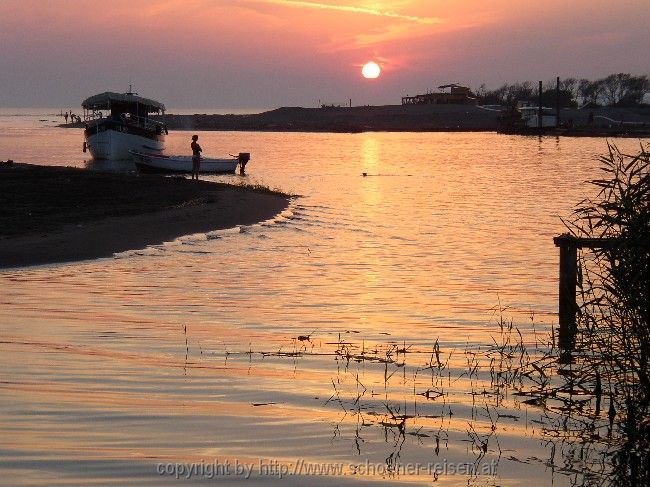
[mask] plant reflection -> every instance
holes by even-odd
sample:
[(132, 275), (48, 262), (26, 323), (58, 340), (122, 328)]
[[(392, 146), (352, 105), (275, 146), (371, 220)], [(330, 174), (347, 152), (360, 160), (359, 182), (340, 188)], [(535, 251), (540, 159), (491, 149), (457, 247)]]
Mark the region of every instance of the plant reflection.
[[(441, 444), (449, 454), (453, 442), (467, 442), (467, 453), (474, 467), (467, 478), (468, 483), (477, 483), (479, 468), (493, 461), (497, 467), (505, 461), (546, 467), (552, 476), (563, 475), (573, 484), (649, 485), (650, 418), (649, 365), (650, 335), (648, 319), (650, 206), (649, 154), (643, 150), (636, 156), (625, 156), (613, 148), (603, 162), (612, 179), (593, 182), (602, 190), (599, 202), (582, 202), (572, 227), (577, 234), (616, 237), (620, 245), (581, 257), (581, 305), (574, 351), (558, 350), (553, 330), (546, 336), (535, 331), (534, 315), (530, 316), (532, 333), (525, 334), (504, 316), (506, 308), (495, 308), (491, 345), (446, 350), (440, 341), (409, 346), (405, 342), (343, 338), (340, 333), (335, 341), (325, 333), (296, 337), (291, 351), (247, 351), (245, 355), (294, 361), (294, 371), (298, 360), (318, 360), (337, 370), (330, 378), (330, 396), (322, 406), (342, 411), (340, 418), (332, 423), (332, 442), (339, 444), (350, 442), (355, 455), (369, 457), (377, 454), (379, 439), (384, 446), (381, 454), (388, 476), (399, 477), (403, 465), (412, 461), (411, 439), (429, 458), (440, 457)], [(538, 437), (544, 449), (544, 456), (518, 457), (515, 439), (520, 436)], [(494, 471), (489, 481), (497, 483), (499, 473)], [(438, 471), (429, 473), (434, 480), (439, 479)]]

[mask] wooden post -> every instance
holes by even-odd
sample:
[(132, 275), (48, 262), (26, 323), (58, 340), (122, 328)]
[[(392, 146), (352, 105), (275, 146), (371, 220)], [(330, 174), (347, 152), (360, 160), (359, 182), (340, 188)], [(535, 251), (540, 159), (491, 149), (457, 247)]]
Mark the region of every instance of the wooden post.
[(587, 248), (592, 249), (611, 249), (618, 244), (617, 238), (580, 238), (566, 233), (553, 238), (554, 244), (560, 248), (559, 293), (559, 347), (565, 350), (573, 350), (577, 331), (576, 316), (578, 309), (576, 298), (578, 266), (577, 259), (577, 249)]
[(561, 106), (560, 99), (560, 79), (559, 75), (556, 79), (556, 128), (561, 126), (560, 125), (561, 121), (560, 120), (560, 111), (561, 109), (560, 104)]
[(539, 86), (538, 101), (539, 105), (538, 110), (538, 127), (541, 134), (541, 132), (543, 128), (543, 110), (542, 95), (543, 85), (542, 81), (539, 81)]
[(559, 292), (559, 347), (566, 350), (572, 350), (575, 344), (577, 304), (576, 302), (577, 280), (577, 239), (569, 234), (564, 234), (554, 238), (555, 245), (560, 248)]

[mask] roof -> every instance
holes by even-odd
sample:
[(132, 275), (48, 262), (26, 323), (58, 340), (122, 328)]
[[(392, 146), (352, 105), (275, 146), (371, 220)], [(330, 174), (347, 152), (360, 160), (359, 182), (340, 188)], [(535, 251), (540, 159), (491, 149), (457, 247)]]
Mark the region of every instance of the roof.
[(132, 93), (127, 93), (105, 92), (89, 97), (82, 102), (82, 106), (84, 109), (95, 110), (105, 110), (110, 109), (111, 105), (118, 104), (141, 105), (149, 112), (165, 111), (165, 105), (157, 101), (139, 96)]

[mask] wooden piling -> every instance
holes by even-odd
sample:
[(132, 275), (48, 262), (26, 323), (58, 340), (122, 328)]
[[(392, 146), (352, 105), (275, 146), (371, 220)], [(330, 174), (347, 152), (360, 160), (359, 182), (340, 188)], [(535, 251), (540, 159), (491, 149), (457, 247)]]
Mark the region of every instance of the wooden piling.
[(559, 290), (559, 344), (560, 348), (567, 350), (573, 349), (575, 343), (577, 303), (576, 301), (577, 283), (577, 245), (575, 236), (564, 234), (554, 238), (554, 244), (560, 249)]
[(539, 106), (538, 107), (538, 127), (540, 131), (540, 135), (543, 128), (543, 104), (542, 99), (543, 85), (542, 81), (539, 81), (538, 102)]
[(560, 125), (561, 123), (560, 116), (561, 105), (560, 100), (560, 78), (559, 75), (556, 79), (556, 128), (561, 126)]
[(575, 344), (575, 337), (577, 332), (576, 317), (578, 309), (576, 298), (577, 292), (577, 279), (578, 271), (577, 248), (601, 249), (612, 248), (616, 243), (616, 239), (610, 238), (582, 238), (566, 233), (553, 238), (554, 244), (560, 248), (558, 309), (559, 319), (559, 333), (558, 342), (561, 349), (572, 350)]

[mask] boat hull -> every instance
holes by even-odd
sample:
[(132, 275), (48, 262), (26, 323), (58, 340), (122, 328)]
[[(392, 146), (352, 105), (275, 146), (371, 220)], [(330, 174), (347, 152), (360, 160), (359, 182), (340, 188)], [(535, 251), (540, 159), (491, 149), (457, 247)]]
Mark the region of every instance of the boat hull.
[[(187, 174), (192, 172), (192, 161), (191, 157), (179, 156), (158, 156), (154, 154), (148, 154), (131, 151), (131, 155), (135, 157), (135, 164), (139, 171), (150, 173)], [(199, 173), (204, 174), (231, 174), (235, 172), (239, 162), (239, 158), (227, 158), (223, 159), (203, 158), (201, 161)]]
[(165, 146), (165, 135), (151, 130), (137, 129), (131, 126), (115, 124), (96, 124), (85, 129), (86, 146), (92, 157), (97, 160), (112, 160), (131, 159), (132, 157), (129, 151), (139, 151), (151, 153), (163, 153)]

